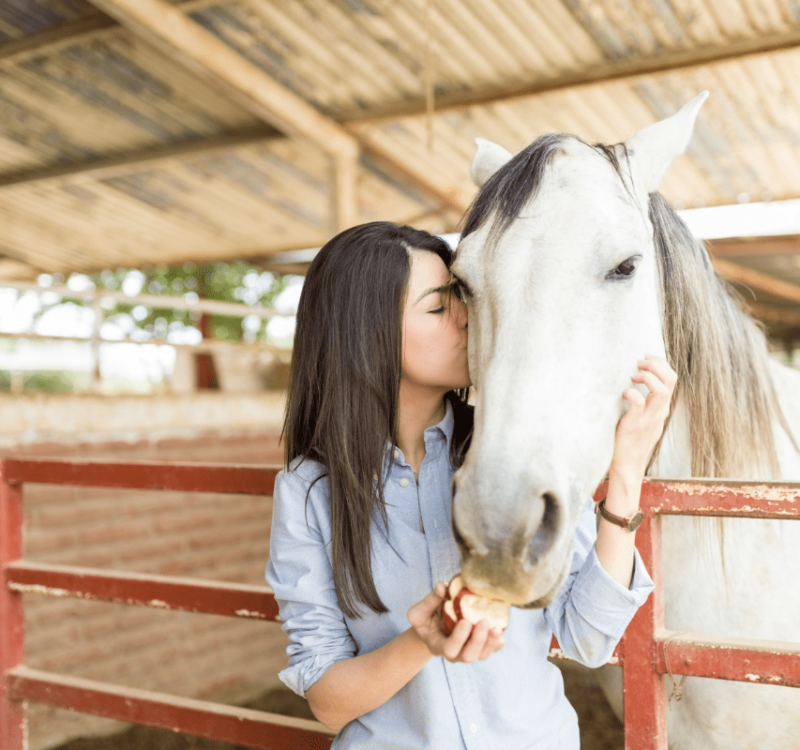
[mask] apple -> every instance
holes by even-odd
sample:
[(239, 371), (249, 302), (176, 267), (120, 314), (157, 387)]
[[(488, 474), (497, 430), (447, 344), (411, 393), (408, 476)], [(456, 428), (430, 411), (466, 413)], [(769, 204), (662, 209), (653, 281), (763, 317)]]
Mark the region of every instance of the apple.
[(443, 632), (449, 637), (459, 620), (466, 619), (475, 625), (483, 619), (488, 620), (490, 627), (505, 630), (509, 622), (510, 604), (502, 599), (486, 597), (476, 594), (466, 587), (460, 574), (456, 574), (448, 585), (441, 611)]

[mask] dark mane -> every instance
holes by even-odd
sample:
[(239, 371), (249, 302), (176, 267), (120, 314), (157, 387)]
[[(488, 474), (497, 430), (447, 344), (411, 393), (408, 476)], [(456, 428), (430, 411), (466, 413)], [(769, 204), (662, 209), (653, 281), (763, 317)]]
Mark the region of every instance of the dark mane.
[(620, 150), (627, 155), (627, 150), (624, 145), (587, 144), (576, 136), (562, 133), (550, 133), (539, 137), (495, 173), (484, 185), (468, 210), (461, 235), (465, 237), (477, 230), (493, 215), (495, 216), (487, 244), (492, 245), (518, 217), (523, 207), (536, 196), (546, 170), (556, 156), (563, 153), (562, 144), (569, 139), (583, 143), (607, 158), (623, 181), (625, 188), (630, 189), (620, 168), (618, 154)]

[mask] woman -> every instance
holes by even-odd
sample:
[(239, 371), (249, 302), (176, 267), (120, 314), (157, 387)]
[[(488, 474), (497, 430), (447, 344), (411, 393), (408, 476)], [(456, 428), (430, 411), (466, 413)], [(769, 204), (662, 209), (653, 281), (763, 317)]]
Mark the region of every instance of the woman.
[[(438, 613), (448, 579), (459, 571), (459, 554), (450, 530), (450, 479), (464, 458), (473, 421), (467, 402), (467, 313), (448, 283), (451, 253), (445, 242), (422, 231), (380, 222), (350, 228), (327, 243), (311, 264), (300, 302), (284, 435), (288, 468), (276, 478), (268, 581), (274, 591), (289, 640), (289, 667), (280, 674), (285, 684), (307, 699), (316, 718), (338, 733), (334, 748), (579, 748), (576, 716), (564, 695), (560, 671), (546, 660), (551, 630), (564, 643), (576, 644), (569, 655), (593, 666), (605, 662), (652, 585), (633, 546), (634, 535), (602, 519), (597, 531), (590, 501), (576, 532), (571, 574), (554, 602), (545, 610), (514, 610), (506, 633), (461, 621), (448, 638), (443, 634)], [(647, 402), (634, 388), (624, 394), (630, 405), (618, 428), (606, 507), (611, 513), (628, 517), (636, 509), (647, 459), (663, 428), (676, 377), (664, 361), (648, 357), (633, 380), (650, 388)]]

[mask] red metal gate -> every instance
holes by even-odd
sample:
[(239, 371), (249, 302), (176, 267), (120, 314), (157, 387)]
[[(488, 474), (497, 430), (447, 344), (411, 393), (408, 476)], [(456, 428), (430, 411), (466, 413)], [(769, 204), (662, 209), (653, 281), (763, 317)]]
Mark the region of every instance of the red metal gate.
[(22, 750), (27, 746), (24, 701), (37, 702), (128, 722), (152, 726), (269, 750), (321, 750), (332, 745), (332, 733), (317, 722), (81, 679), (27, 668), (23, 658), (24, 628), (22, 594), (27, 593), (78, 597), (92, 600), (239, 617), (275, 620), (279, 611), (269, 588), (171, 577), (33, 563), (22, 560), (23, 485), (28, 482), (79, 486), (271, 495), (278, 469), (247, 466), (212, 466), (147, 462), (125, 463), (96, 463), (26, 460), (0, 460), (0, 561), (5, 579), (0, 594), (0, 750)]
[[(269, 588), (160, 576), (32, 563), (22, 560), (23, 485), (27, 482), (81, 486), (256, 494), (272, 494), (277, 468), (150, 463), (93, 463), (13, 459), (0, 461), (0, 561), (4, 577), (0, 598), (0, 750), (24, 750), (26, 738), (24, 701), (38, 702), (129, 722), (164, 728), (265, 749), (284, 750), (329, 748), (333, 738), (321, 723), (113, 685), (29, 669), (24, 666), (23, 592), (77, 597), (123, 604), (153, 605), (157, 601), (159, 608), (272, 620), (277, 618), (277, 606)], [(670, 663), (674, 674), (800, 687), (800, 644), (779, 644), (754, 640), (716, 638), (713, 634), (673, 633), (664, 629), (661, 590), (661, 517), (672, 514), (800, 519), (800, 484), (693, 481), (646, 482), (642, 490), (642, 507), (646, 517), (637, 535), (637, 545), (657, 587), (631, 623), (611, 662), (624, 666), (625, 736), (627, 750), (667, 750), (664, 678)]]
[(665, 678), (668, 663), (673, 675), (714, 678), (755, 683), (800, 687), (800, 644), (746, 639), (719, 638), (713, 634), (677, 633), (665, 630), (662, 593), (661, 542), (661, 518), (666, 515), (720, 516), (751, 518), (800, 519), (800, 484), (691, 480), (687, 481), (647, 482), (643, 485), (641, 503), (646, 518), (637, 534), (637, 547), (655, 583), (655, 590), (629, 626), (618, 648), (619, 663), (623, 666), (625, 703), (625, 745), (628, 750), (667, 750)]

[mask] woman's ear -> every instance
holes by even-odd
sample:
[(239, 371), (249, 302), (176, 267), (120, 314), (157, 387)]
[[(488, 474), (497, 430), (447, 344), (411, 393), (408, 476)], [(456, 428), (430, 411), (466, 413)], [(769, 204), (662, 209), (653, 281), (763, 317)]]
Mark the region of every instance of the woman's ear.
[(473, 181), (478, 187), (482, 187), (494, 174), (512, 158), (512, 154), (501, 146), (479, 137), (475, 139), (477, 150), (471, 163), (470, 174)]

